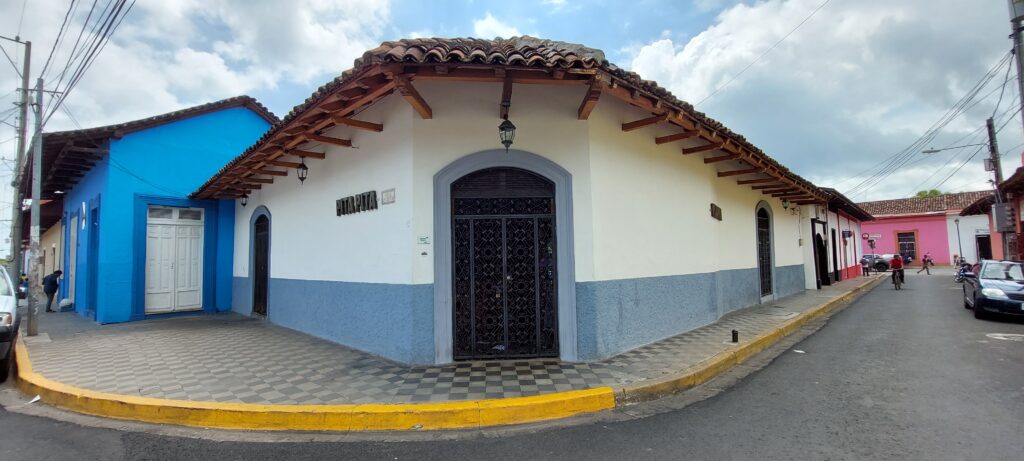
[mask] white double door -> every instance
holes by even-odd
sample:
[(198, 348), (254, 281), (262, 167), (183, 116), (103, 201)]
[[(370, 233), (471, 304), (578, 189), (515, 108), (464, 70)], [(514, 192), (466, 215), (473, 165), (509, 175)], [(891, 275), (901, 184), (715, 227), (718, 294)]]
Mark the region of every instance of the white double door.
[(164, 207), (150, 207), (148, 211), (145, 278), (145, 313), (152, 314), (202, 309), (203, 275), (203, 209)]

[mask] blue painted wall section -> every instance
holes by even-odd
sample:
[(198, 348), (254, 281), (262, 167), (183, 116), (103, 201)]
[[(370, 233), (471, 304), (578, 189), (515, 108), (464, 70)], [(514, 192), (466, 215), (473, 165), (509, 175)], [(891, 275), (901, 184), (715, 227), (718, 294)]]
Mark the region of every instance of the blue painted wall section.
[(82, 201), (102, 196), (100, 226), (87, 225), (87, 232), (99, 232), (96, 272), (93, 276), (98, 280), (94, 306), (87, 305), (83, 290), (89, 277), (86, 267), (88, 235), (79, 235), (76, 281), (76, 311), (85, 315), (94, 311), (97, 323), (112, 323), (144, 318), (144, 301), (146, 206), (153, 205), (200, 207), (205, 210), (203, 305), (206, 312), (229, 310), (231, 305), (234, 216), (234, 207), (231, 201), (193, 201), (185, 197), (264, 133), (270, 124), (248, 108), (236, 107), (192, 117), (130, 133), (109, 143), (109, 152), (65, 197), (65, 218), (80, 210)]
[[(82, 226), (82, 210), (96, 204), (101, 202), (101, 196), (105, 195), (109, 168), (108, 158), (104, 157), (100, 160), (82, 177), (74, 188), (65, 192), (63, 216), (65, 227), (64, 243), (65, 247), (63, 267), (70, 268), (71, 252), (76, 252), (75, 267), (76, 273), (75, 282), (75, 311), (81, 315), (96, 318), (96, 306), (90, 305), (89, 300), (87, 269), (90, 258), (98, 257), (89, 253), (88, 243), (90, 234), (99, 231), (99, 227), (88, 221)], [(79, 217), (77, 232), (77, 248), (69, 248), (71, 231), (70, 224), (75, 217)], [(64, 274), (60, 290), (62, 299), (68, 298), (71, 292), (67, 282), (69, 274)]]
[[(433, 284), (412, 285), (319, 281), (271, 278), (268, 289), (268, 318), (273, 323), (400, 362), (416, 364), (428, 364), (434, 361), (433, 304)], [(247, 284), (237, 281), (235, 286)], [(240, 287), (239, 292), (248, 287)]]

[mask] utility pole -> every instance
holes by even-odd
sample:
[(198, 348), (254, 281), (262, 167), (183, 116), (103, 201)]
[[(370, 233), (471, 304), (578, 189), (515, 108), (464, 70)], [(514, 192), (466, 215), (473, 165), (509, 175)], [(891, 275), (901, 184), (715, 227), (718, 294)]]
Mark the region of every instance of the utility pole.
[[(1024, 38), (1022, 38), (1022, 23), (1024, 23), (1024, 0), (1008, 0), (1011, 20), (1011, 37), (1013, 41), (1013, 52), (1015, 56), (1018, 76), (1018, 90), (1020, 95), (1024, 95)], [(1022, 121), (1024, 123), (1024, 96), (1020, 101)]]
[(32, 171), (32, 177), (31, 190), (32, 194), (30, 230), (30, 245), (28, 255), (30, 263), (28, 307), (28, 321), (27, 332), (28, 336), (34, 336), (38, 334), (38, 306), (42, 301), (36, 297), (42, 293), (40, 282), (41, 269), (39, 248), (40, 244), (40, 211), (42, 156), (42, 121), (43, 99), (43, 81), (41, 77), (37, 79), (35, 99), (35, 133), (33, 138)]
[(13, 196), (11, 226), (11, 261), (10, 274), (20, 283), (20, 275), (22, 271), (22, 263), (21, 244), (22, 236), (21, 221), (22, 213), (21, 182), (21, 168), (25, 160), (27, 145), (26, 141), (27, 133), (29, 98), (29, 84), (31, 45), (30, 40), (24, 43), (24, 59), (21, 74), (22, 80), (20, 95), (16, 160), (12, 172), (12, 180)]
[(1001, 168), (1001, 160), (998, 150), (998, 146), (993, 118), (989, 117), (986, 122), (989, 140), (989, 148), (991, 167), (994, 170), (996, 183), (997, 186), (1002, 183), (1003, 179)]

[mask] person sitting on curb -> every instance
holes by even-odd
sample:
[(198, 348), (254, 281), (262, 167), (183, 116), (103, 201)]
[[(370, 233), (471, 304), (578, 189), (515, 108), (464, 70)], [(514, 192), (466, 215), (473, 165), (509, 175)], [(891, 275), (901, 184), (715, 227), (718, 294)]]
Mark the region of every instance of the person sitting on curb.
[(43, 290), (47, 297), (46, 312), (56, 312), (50, 308), (51, 306), (55, 295), (59, 286), (59, 279), (62, 274), (62, 270), (55, 270), (54, 272), (43, 279)]

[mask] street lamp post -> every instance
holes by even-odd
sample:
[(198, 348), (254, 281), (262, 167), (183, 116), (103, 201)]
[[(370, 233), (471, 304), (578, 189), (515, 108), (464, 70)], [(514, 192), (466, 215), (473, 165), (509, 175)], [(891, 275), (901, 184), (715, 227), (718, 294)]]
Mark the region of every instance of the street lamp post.
[[(962, 249), (962, 244), (960, 231), (959, 226), (960, 221), (957, 217), (954, 221), (956, 226), (958, 242), (958, 246), (959, 254), (961, 259), (965, 259)], [(954, 264), (958, 264), (958, 261), (955, 261)]]

